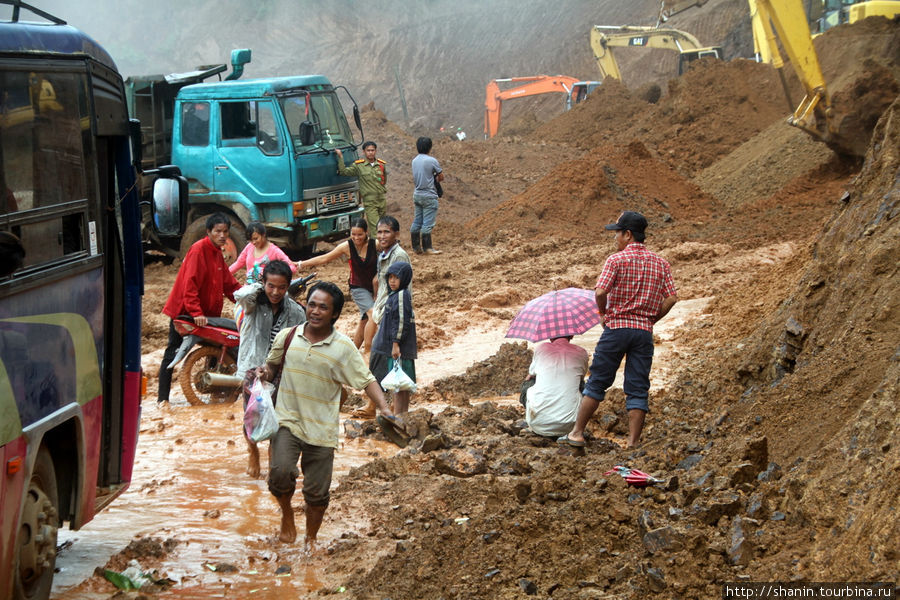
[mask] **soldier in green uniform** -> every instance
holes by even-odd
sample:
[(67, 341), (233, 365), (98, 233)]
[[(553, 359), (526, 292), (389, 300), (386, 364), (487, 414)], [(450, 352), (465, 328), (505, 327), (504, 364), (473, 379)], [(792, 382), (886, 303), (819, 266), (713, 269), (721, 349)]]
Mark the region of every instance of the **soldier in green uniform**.
[(377, 144), (372, 141), (365, 141), (362, 146), (365, 157), (357, 160), (349, 167), (345, 166), (341, 149), (334, 149), (337, 157), (338, 174), (344, 176), (354, 176), (358, 178), (360, 190), (368, 226), (369, 235), (374, 238), (378, 221), (386, 213), (386, 181), (387, 173), (386, 164), (383, 160), (376, 158)]

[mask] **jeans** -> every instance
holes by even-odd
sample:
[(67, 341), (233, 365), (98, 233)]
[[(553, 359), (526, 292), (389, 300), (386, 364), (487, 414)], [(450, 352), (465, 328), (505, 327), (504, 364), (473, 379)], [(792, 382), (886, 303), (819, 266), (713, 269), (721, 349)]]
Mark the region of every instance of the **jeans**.
[(179, 348), (182, 344), (183, 338), (175, 329), (174, 323), (170, 318), (170, 325), (167, 346), (163, 356), (158, 376), (158, 402), (168, 401), (173, 373), (173, 370), (166, 367), (175, 357)]
[(596, 346), (590, 370), (590, 375), (582, 394), (602, 402), (606, 391), (613, 382), (622, 358), (626, 357), (625, 370), (625, 378), (623, 387), (626, 398), (626, 410), (639, 409), (647, 412), (650, 383), (649, 378), (654, 350), (652, 332), (640, 329), (624, 328), (613, 329), (605, 328)]
[(430, 234), (434, 227), (438, 210), (439, 200), (428, 196), (422, 196), (414, 194), (414, 207), (415, 211), (414, 218), (410, 230), (412, 234)]

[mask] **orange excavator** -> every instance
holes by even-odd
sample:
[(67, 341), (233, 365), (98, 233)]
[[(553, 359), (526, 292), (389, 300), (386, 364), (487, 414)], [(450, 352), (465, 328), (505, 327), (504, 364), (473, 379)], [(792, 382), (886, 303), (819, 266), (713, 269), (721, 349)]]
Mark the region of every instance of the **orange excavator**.
[[(538, 76), (495, 79), (488, 83), (486, 87), (485, 113), (484, 128), (485, 137), (494, 137), (499, 130), (502, 101), (510, 99), (548, 93), (566, 93), (566, 104), (567, 108), (581, 100), (601, 82), (594, 81), (582, 81), (573, 77), (559, 75), (555, 76), (539, 75)], [(502, 83), (520, 83), (522, 84), (503, 90), (498, 86)]]

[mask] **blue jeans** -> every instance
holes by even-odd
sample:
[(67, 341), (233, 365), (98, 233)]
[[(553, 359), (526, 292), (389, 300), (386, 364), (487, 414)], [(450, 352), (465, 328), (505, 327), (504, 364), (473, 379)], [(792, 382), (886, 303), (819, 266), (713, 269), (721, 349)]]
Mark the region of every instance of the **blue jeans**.
[(412, 234), (422, 233), (423, 234), (430, 234), (434, 227), (438, 210), (439, 200), (428, 196), (422, 196), (414, 194), (414, 218), (410, 230)]
[(652, 332), (640, 329), (624, 328), (613, 329), (605, 328), (596, 346), (590, 370), (590, 375), (584, 390), (583, 394), (598, 401), (603, 401), (607, 390), (612, 384), (623, 357), (626, 357), (625, 370), (624, 391), (626, 398), (626, 410), (639, 409), (647, 412), (650, 383), (649, 378), (654, 350)]

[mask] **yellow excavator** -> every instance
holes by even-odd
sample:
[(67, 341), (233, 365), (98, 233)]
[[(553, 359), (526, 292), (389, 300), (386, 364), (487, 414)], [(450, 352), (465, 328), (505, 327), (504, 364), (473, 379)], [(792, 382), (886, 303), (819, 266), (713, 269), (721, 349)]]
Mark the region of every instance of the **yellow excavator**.
[(769, 61), (781, 74), (784, 63), (776, 42), (776, 33), (804, 88), (805, 96), (787, 120), (790, 124), (802, 129), (818, 140), (823, 141), (837, 153), (844, 156), (861, 157), (865, 154), (871, 134), (863, 123), (871, 121), (865, 115), (838, 113), (832, 105), (832, 100), (826, 85), (807, 21), (807, 17), (801, 0), (750, 0), (754, 24), (754, 35), (758, 26), (764, 43), (759, 43), (772, 55)]
[(669, 49), (679, 52), (678, 74), (682, 74), (689, 63), (697, 59), (707, 57), (722, 58), (722, 48), (717, 46), (705, 47), (692, 34), (674, 29), (637, 26), (598, 26), (592, 29), (590, 39), (592, 49), (603, 78), (610, 76), (621, 81), (622, 77), (613, 51), (614, 47), (640, 47)]

